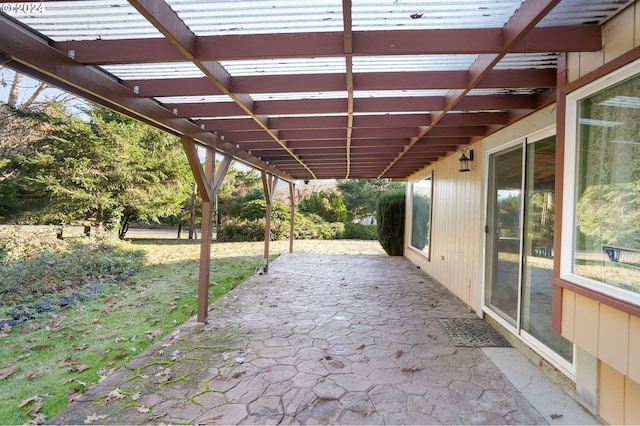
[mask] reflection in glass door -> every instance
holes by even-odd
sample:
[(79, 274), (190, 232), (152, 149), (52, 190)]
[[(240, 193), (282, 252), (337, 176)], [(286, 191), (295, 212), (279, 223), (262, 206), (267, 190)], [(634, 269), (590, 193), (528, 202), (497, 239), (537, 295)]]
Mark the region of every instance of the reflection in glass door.
[(555, 204), (555, 138), (551, 137), (527, 145), (524, 239), (522, 290), (522, 329), (566, 360), (571, 364), (573, 358), (572, 343), (551, 331), (551, 304), (552, 286), (548, 279), (553, 275)]
[(489, 156), (489, 188), (487, 224), (487, 270), (485, 304), (494, 312), (510, 324), (527, 340), (532, 340), (549, 349), (571, 365), (573, 356), (573, 344), (551, 330), (551, 302), (552, 287), (549, 280), (553, 273), (555, 205), (555, 136), (527, 144), (523, 144)]
[(488, 254), (492, 264), (488, 269), (487, 288), (485, 303), (503, 318), (515, 327), (517, 323), (520, 273), (521, 219), (522, 189), (522, 163), (523, 159), (522, 148), (519, 146), (507, 151), (491, 155), (489, 161), (489, 169), (490, 183), (488, 203), (489, 213), (489, 220), (487, 232)]

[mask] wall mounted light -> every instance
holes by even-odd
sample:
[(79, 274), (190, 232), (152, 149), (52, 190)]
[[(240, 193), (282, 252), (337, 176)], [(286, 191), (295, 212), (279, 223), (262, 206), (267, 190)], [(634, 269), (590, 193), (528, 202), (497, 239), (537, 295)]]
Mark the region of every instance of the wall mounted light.
[(461, 151), (461, 155), (459, 159), (460, 165), (459, 172), (470, 172), (469, 163), (470, 162), (474, 160), (474, 150), (472, 149), (464, 149)]

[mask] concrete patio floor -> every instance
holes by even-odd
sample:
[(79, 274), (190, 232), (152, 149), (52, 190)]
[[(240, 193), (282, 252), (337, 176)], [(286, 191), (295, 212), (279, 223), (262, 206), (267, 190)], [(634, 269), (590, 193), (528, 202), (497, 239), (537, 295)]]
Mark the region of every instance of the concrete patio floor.
[[(513, 348), (486, 349), (453, 346), (437, 318), (475, 318), (466, 306), (404, 258), (396, 257), (286, 254), (271, 263), (269, 274), (255, 275), (211, 306), (207, 325), (187, 322), (75, 401), (49, 421), (55, 424), (137, 424), (141, 423), (244, 424), (572, 424), (598, 423), (590, 415), (544, 378), (532, 379), (536, 369)], [(512, 383), (490, 357), (494, 353), (496, 359), (509, 359), (519, 383)]]

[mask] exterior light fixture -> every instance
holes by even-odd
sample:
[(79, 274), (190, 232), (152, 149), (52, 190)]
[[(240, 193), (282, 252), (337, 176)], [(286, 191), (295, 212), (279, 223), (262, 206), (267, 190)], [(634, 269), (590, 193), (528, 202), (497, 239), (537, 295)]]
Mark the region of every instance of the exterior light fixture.
[(472, 149), (464, 149), (461, 151), (461, 155), (459, 159), (460, 165), (459, 172), (470, 172), (469, 163), (470, 162), (474, 160), (474, 150)]

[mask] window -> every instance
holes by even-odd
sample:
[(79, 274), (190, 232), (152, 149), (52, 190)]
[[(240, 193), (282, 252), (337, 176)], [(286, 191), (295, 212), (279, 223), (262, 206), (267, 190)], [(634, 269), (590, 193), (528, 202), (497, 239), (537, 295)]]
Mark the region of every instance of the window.
[(411, 224), (410, 247), (418, 251), (429, 259), (430, 250), (430, 237), (432, 186), (432, 174), (418, 181), (412, 183), (411, 198)]
[(564, 229), (573, 231), (573, 235), (563, 233), (564, 241), (574, 241), (570, 257), (571, 265), (563, 264), (563, 269), (571, 275), (602, 286), (625, 291), (617, 294), (624, 297), (626, 292), (640, 294), (640, 76), (638, 63), (632, 65), (568, 97), (567, 126), (573, 129), (567, 132), (567, 159), (565, 175), (565, 188), (570, 192), (575, 191), (563, 208), (573, 215), (570, 221), (565, 221)]

